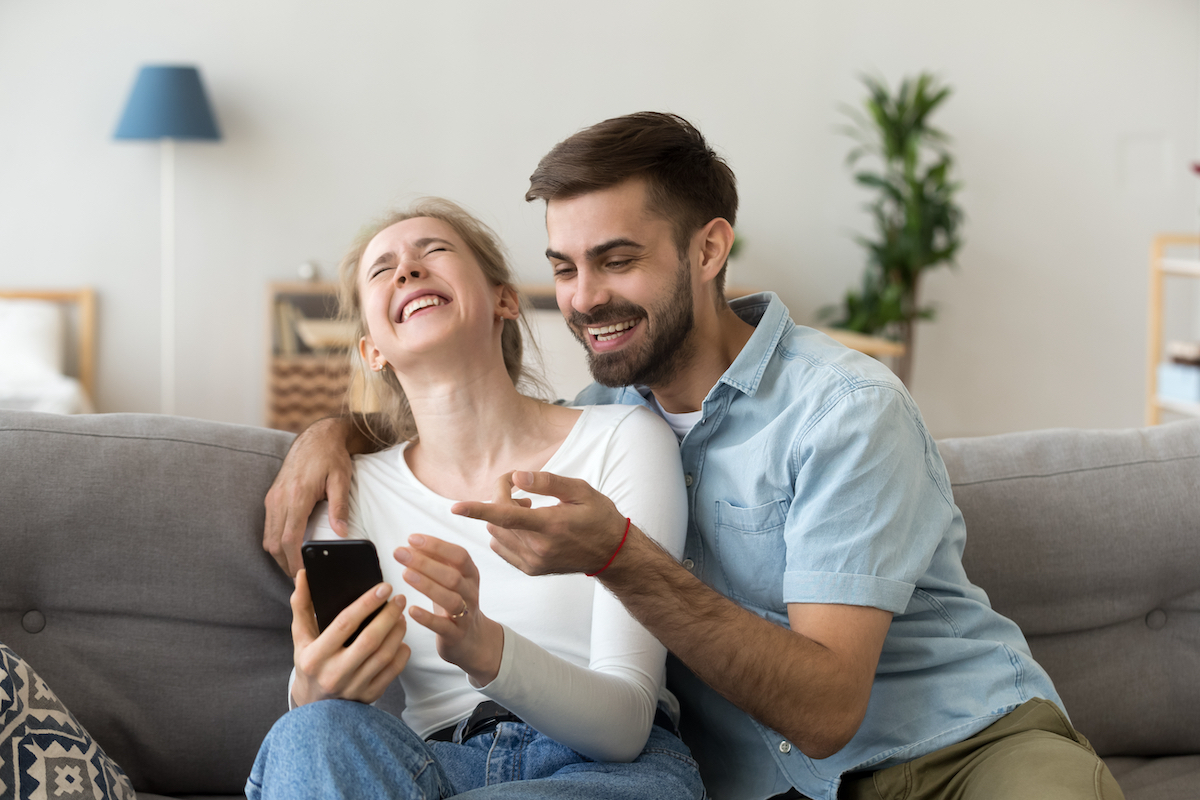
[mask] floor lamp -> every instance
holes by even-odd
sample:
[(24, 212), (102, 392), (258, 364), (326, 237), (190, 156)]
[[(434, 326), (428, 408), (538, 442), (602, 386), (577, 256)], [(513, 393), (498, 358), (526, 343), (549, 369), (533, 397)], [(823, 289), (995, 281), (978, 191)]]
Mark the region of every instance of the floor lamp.
[(161, 148), (161, 408), (163, 414), (175, 414), (175, 198), (174, 153), (175, 139), (219, 141), (220, 135), (197, 68), (189, 66), (145, 66), (140, 70), (114, 136), (117, 140), (159, 140)]

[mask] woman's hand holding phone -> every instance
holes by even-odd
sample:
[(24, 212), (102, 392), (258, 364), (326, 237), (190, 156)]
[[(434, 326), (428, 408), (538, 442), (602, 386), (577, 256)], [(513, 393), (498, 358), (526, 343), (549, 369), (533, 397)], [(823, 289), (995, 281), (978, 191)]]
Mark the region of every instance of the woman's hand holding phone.
[(499, 672), (504, 643), (503, 627), (483, 614), (479, 607), (479, 571), (464, 548), (426, 534), (412, 534), (408, 540), (408, 547), (399, 547), (393, 552), (396, 560), (407, 567), (403, 579), (435, 603), (434, 612), (415, 606), (408, 611), (413, 619), (436, 634), (438, 652), (442, 659), (460, 667), (478, 684), (485, 685), (495, 679)]
[[(322, 632), (318, 630), (305, 570), (297, 574), (291, 601), (293, 616), (292, 629), (296, 675), (292, 690), (293, 699), (298, 706), (325, 699), (342, 699), (374, 703), (403, 670), (410, 656), (410, 648), (404, 641), (406, 622), (404, 615), (405, 598), (402, 594), (390, 601), (391, 587), (384, 582), (372, 588), (338, 614), (333, 623)], [(378, 609), (378, 613), (349, 646), (344, 644), (359, 628), (363, 621)]]

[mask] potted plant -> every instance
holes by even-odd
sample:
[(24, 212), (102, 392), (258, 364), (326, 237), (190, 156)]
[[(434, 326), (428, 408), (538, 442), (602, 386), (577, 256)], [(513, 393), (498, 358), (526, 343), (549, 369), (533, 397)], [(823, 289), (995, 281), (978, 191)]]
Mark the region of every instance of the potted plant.
[(934, 318), (934, 309), (919, 304), (920, 279), (926, 270), (953, 263), (960, 244), (959, 229), (964, 216), (954, 197), (961, 186), (950, 178), (953, 162), (946, 134), (931, 125), (928, 119), (950, 94), (950, 88), (939, 84), (935, 77), (924, 72), (915, 79), (904, 79), (893, 96), (882, 79), (864, 77), (868, 92), (863, 111), (846, 109), (854, 124), (844, 128), (858, 143), (847, 156), (847, 164), (854, 169), (864, 157), (873, 157), (873, 164), (854, 173), (855, 182), (877, 193), (869, 206), (875, 226), (874, 236), (856, 236), (856, 240), (867, 250), (868, 261), (860, 289), (847, 291), (843, 305), (823, 308), (821, 317), (834, 320), (831, 325), (866, 334), (883, 336), (904, 342), (906, 352), (898, 359), (896, 373), (907, 385), (911, 378), (916, 320)]

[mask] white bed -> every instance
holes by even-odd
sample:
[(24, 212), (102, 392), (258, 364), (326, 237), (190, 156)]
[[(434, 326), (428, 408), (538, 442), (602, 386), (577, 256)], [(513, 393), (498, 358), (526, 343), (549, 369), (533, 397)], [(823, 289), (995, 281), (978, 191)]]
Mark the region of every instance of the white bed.
[(64, 414), (89, 413), (93, 412), (95, 299), (92, 289), (67, 291), (0, 290), (0, 408)]

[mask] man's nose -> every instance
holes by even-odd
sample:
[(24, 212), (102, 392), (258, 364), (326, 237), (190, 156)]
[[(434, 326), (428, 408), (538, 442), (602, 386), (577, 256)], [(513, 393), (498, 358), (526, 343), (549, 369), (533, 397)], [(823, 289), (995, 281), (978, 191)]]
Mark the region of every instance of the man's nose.
[(588, 270), (580, 270), (576, 279), (572, 299), (572, 306), (574, 310), (585, 314), (590, 312), (594, 309), (607, 303), (610, 299), (610, 294), (605, 281)]

